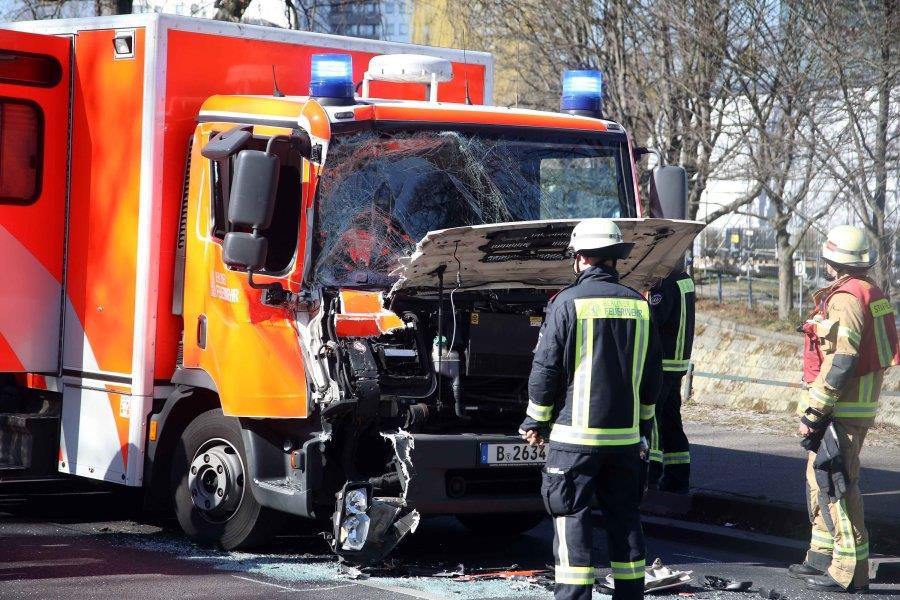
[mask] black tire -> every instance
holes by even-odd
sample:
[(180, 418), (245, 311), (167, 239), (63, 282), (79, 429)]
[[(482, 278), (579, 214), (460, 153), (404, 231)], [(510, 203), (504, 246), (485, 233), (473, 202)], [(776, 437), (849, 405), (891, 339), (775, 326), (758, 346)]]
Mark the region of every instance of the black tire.
[(546, 516), (544, 513), (508, 513), (504, 514), (461, 514), (456, 516), (462, 525), (474, 533), (489, 536), (514, 536), (522, 534), (532, 529), (542, 522)]
[(242, 465), (247, 465), (239, 422), (236, 418), (225, 417), (219, 408), (201, 414), (188, 425), (175, 449), (172, 462), (172, 486), (176, 516), (184, 532), (193, 540), (201, 545), (220, 547), (227, 550), (252, 548), (260, 546), (271, 540), (283, 524), (286, 515), (261, 506), (254, 497), (245, 477), (239, 477), (235, 489), (240, 492), (236, 508), (225, 515), (218, 515), (214, 518), (194, 504), (188, 480), (190, 466), (200, 448), (214, 440), (222, 440), (236, 450)]

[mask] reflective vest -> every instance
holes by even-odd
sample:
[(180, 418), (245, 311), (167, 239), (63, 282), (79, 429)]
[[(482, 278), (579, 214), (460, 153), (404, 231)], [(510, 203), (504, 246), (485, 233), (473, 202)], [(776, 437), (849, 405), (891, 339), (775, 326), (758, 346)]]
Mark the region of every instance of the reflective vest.
[(859, 352), (854, 375), (860, 377), (895, 366), (900, 365), (900, 348), (894, 315), (894, 309), (879, 287), (870, 280), (863, 278), (848, 277), (837, 282), (826, 294), (819, 306), (822, 316), (827, 317), (826, 312), (830, 299), (837, 293), (850, 293), (858, 300), (862, 308), (865, 320), (862, 333), (848, 332), (852, 340), (858, 343)]
[(650, 292), (649, 299), (654, 320), (660, 334), (663, 354), (662, 364), (664, 373), (671, 376), (681, 376), (689, 369), (695, 326), (695, 284), (687, 273), (674, 274), (662, 281), (658, 288)]
[[(625, 446), (638, 444), (640, 440), (639, 423), (641, 416), (640, 389), (649, 342), (650, 312), (644, 299), (619, 298), (574, 298), (576, 322), (575, 370), (572, 385), (572, 403), (564, 408), (551, 430), (550, 440), (571, 447)], [(594, 373), (600, 360), (594, 354), (602, 350), (602, 341), (607, 335), (603, 322), (611, 320), (633, 322), (633, 337), (629, 344), (632, 355), (625, 358), (631, 378), (629, 399), (617, 398), (597, 391), (609, 383), (602, 380), (596, 382)]]

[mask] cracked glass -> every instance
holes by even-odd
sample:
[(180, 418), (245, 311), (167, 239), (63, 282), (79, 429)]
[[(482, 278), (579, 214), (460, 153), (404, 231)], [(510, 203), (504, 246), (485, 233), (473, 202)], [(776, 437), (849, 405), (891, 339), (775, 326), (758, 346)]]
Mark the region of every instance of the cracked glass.
[(313, 253), (315, 280), (327, 286), (389, 287), (397, 277), (389, 275), (398, 267), (398, 258), (410, 255), (421, 238), (431, 231), (461, 226), (532, 220), (633, 216), (630, 161), (624, 136), (568, 137), (545, 131), (533, 135), (453, 131), (368, 131), (337, 136), (329, 149), (328, 159), (318, 185)]

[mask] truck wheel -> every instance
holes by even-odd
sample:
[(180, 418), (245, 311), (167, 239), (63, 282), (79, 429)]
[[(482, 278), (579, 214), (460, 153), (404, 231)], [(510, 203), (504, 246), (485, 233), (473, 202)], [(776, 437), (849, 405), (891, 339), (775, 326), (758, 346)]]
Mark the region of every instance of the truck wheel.
[(182, 528), (191, 539), (203, 545), (218, 546), (228, 550), (249, 548), (262, 545), (273, 537), (284, 520), (283, 514), (261, 506), (254, 497), (246, 479), (246, 458), (238, 419), (223, 416), (221, 409), (214, 409), (201, 414), (188, 425), (175, 449), (172, 465), (172, 479), (176, 515)]
[(544, 520), (546, 515), (542, 513), (509, 513), (507, 514), (461, 514), (456, 516), (462, 525), (474, 533), (489, 536), (515, 536), (531, 530)]

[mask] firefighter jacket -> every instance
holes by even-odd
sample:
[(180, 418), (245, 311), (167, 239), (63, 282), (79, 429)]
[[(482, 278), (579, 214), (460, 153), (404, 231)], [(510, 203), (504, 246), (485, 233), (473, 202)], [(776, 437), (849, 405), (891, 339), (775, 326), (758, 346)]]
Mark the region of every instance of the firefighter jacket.
[(674, 378), (684, 375), (689, 367), (695, 327), (695, 293), (694, 282), (688, 274), (682, 271), (669, 276), (651, 291), (648, 298), (653, 320), (659, 332), (662, 351), (662, 368), (665, 377)]
[(551, 446), (562, 450), (595, 453), (636, 448), (640, 443), (641, 431), (650, 427), (661, 386), (661, 357), (657, 332), (651, 325), (649, 305), (637, 292), (618, 283), (618, 276), (614, 269), (597, 265), (583, 271), (572, 286), (561, 291), (551, 302), (538, 342), (528, 384), (529, 400), (526, 419), (521, 426), (522, 430), (534, 429), (544, 434), (549, 427)]
[(864, 278), (844, 276), (828, 288), (817, 293), (815, 299), (820, 312), (814, 320), (822, 354), (822, 361), (818, 374), (810, 385), (805, 399), (798, 407), (798, 412), (806, 424), (815, 428), (824, 416), (832, 416), (836, 422), (868, 427), (874, 423), (885, 370), (900, 363), (900, 351), (895, 324), (893, 307), (874, 283)]

